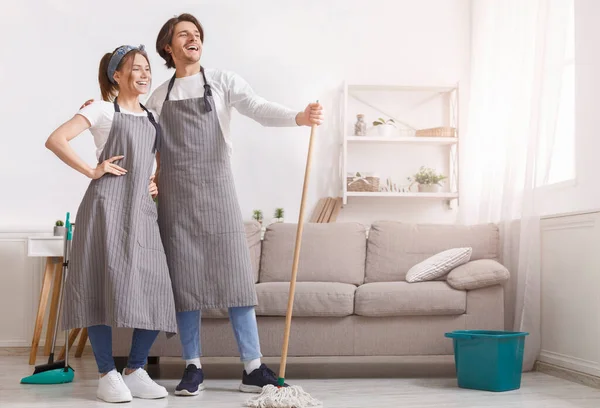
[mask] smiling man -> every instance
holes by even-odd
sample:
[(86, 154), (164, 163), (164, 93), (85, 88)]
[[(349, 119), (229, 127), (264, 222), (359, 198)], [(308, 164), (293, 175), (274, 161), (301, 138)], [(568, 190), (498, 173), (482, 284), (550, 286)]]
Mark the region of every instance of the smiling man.
[(309, 126), (322, 123), (323, 116), (321, 104), (309, 104), (304, 111), (298, 112), (259, 97), (244, 80), (234, 73), (205, 68), (200, 65), (204, 36), (202, 25), (192, 15), (183, 14), (167, 21), (158, 34), (156, 49), (169, 68), (176, 68), (173, 77), (157, 88), (147, 103), (148, 107), (158, 113), (163, 131), (156, 176), (159, 191), (158, 202), (159, 223), (175, 294), (178, 327), (186, 366), (182, 380), (174, 392), (178, 395), (197, 395), (202, 388), (204, 378), (200, 361), (200, 329), (201, 309), (227, 308), (244, 368), (240, 390), (244, 392), (260, 392), (265, 385), (278, 383), (275, 373), (262, 363), (255, 309), (257, 302), (252, 268), (242, 215), (237, 198), (230, 161), (231, 152), (230, 121), (232, 108), (266, 126)]

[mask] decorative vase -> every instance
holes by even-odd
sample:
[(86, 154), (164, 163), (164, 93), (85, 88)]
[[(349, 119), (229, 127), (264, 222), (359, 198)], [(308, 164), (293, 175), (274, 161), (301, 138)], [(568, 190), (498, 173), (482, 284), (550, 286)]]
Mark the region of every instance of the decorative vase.
[(365, 122), (364, 121), (364, 114), (357, 114), (357, 122), (355, 123), (354, 130), (354, 135), (357, 136), (366, 136), (367, 130), (367, 126)]
[(436, 193), (440, 191), (440, 186), (437, 184), (419, 184), (418, 187), (418, 191), (424, 193)]
[(66, 234), (66, 227), (62, 226), (54, 226), (54, 236), (65, 236)]
[(377, 125), (379, 135), (382, 137), (389, 137), (391, 136), (394, 129), (394, 126), (387, 124)]

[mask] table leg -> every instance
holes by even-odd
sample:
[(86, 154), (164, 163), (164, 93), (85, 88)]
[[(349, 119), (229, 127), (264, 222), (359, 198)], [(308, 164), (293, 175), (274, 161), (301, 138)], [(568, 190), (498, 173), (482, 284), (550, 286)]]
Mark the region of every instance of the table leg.
[(42, 285), (39, 302), (36, 320), (35, 322), (34, 331), (30, 353), (29, 364), (34, 365), (36, 360), (37, 352), (41, 335), (47, 305), (51, 286), (54, 269), (53, 259), (49, 256), (46, 260), (46, 265)]
[[(77, 337), (81, 330), (80, 328), (78, 328), (71, 330), (68, 340), (69, 350), (70, 352)], [(58, 357), (58, 360), (62, 360), (65, 359), (66, 346), (63, 346)]]
[(83, 328), (81, 331), (79, 340), (76, 352), (75, 357), (79, 358), (81, 357), (84, 350), (84, 348), (87, 342), (88, 336), (88, 332), (87, 328)]
[(58, 310), (60, 290), (62, 285), (62, 267), (63, 259), (61, 256), (55, 266), (53, 287), (52, 288), (52, 294), (50, 310), (47, 327), (45, 344), (44, 351), (44, 355), (49, 356), (51, 350), (54, 331), (57, 321), (56, 322)]

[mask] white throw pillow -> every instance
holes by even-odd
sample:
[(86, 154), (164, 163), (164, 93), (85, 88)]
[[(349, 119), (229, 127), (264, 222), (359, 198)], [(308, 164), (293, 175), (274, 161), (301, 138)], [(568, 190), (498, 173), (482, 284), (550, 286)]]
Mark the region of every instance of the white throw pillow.
[(454, 248), (439, 253), (415, 265), (407, 272), (406, 281), (410, 283), (429, 281), (442, 277), (458, 266), (469, 262), (472, 254), (472, 248), (468, 247), (469, 248)]

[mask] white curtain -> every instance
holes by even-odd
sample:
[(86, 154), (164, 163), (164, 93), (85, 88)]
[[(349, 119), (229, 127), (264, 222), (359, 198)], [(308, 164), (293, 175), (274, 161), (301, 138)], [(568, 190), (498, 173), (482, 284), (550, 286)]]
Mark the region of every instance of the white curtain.
[(539, 192), (537, 186), (544, 184), (548, 177), (560, 96), (568, 22), (573, 0), (472, 0), (472, 32), (471, 75), (466, 132), (462, 135), (460, 151), (460, 184), (459, 223), (474, 224), (493, 222), (500, 226), (502, 263), (511, 270), (511, 283), (507, 286), (506, 303), (507, 330), (528, 331), (524, 360), (524, 371), (531, 370), (540, 350), (540, 219), (538, 209)]

